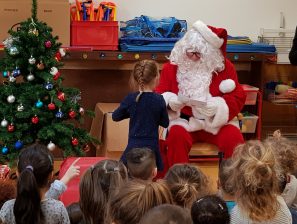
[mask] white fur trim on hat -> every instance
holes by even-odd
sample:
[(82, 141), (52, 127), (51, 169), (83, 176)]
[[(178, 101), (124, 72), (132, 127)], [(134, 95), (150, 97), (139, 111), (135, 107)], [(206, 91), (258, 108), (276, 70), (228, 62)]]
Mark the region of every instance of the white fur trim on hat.
[(203, 38), (213, 46), (218, 49), (223, 45), (224, 40), (218, 37), (211, 29), (207, 27), (207, 25), (202, 22), (203, 21), (199, 21), (201, 20), (197, 21), (193, 24), (193, 28), (197, 30), (203, 37)]
[(223, 93), (229, 93), (233, 91), (235, 89), (236, 85), (234, 81), (235, 80), (229, 79), (225, 79), (227, 80), (223, 80), (219, 85), (219, 90)]

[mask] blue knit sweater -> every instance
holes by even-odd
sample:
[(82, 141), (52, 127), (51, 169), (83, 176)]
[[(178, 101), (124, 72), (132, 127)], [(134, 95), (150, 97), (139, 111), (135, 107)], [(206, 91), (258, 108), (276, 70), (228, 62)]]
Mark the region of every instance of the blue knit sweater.
[(129, 93), (121, 103), (119, 107), (113, 112), (112, 117), (113, 121), (120, 121), (124, 119), (130, 118), (129, 127), (129, 133), (128, 144), (121, 158), (121, 160), (126, 164), (126, 154), (130, 149), (134, 148), (147, 147), (153, 150), (156, 156), (156, 161), (158, 170), (163, 170), (163, 165), (159, 148), (159, 137), (158, 130), (160, 126), (167, 128), (169, 124), (169, 120), (168, 116), (165, 102), (162, 96), (156, 93), (152, 92), (143, 92), (138, 102), (136, 102), (136, 98), (139, 92)]

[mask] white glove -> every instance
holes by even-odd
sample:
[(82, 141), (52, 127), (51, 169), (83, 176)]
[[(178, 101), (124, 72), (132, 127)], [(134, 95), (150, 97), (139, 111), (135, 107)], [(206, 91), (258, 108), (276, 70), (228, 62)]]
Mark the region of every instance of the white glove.
[(170, 97), (168, 104), (171, 110), (175, 111), (179, 111), (184, 107), (184, 103), (183, 103), (176, 98), (172, 97), (171, 99)]
[(199, 108), (198, 110), (201, 114), (207, 116), (205, 117), (210, 117), (214, 116), (217, 112), (217, 104), (213, 103), (215, 102), (208, 101), (206, 106)]

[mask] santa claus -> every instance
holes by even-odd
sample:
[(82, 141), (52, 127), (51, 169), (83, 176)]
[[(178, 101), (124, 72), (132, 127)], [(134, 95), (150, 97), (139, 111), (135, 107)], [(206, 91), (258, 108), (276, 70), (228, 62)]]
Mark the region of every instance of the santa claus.
[(168, 135), (166, 139), (167, 151), (167, 159), (170, 166), (176, 163), (183, 163), (188, 162), (188, 154), (194, 142), (206, 142), (214, 144), (224, 153), (225, 159), (231, 156), (235, 147), (239, 144), (244, 142), (243, 137), (238, 127), (234, 126), (230, 121), (239, 113), (244, 105), (246, 95), (238, 81), (236, 71), (233, 65), (226, 57), (227, 30), (220, 28), (205, 25), (202, 21), (197, 21), (189, 31), (185, 34), (183, 38), (176, 43), (170, 55), (170, 63), (164, 64), (161, 74), (159, 86), (156, 88), (156, 92), (162, 94), (168, 107), (168, 111), (170, 119), (170, 123)]

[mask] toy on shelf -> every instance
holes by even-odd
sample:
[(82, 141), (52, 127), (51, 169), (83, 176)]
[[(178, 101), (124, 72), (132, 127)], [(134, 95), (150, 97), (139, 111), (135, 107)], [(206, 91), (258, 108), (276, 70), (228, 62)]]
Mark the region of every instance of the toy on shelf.
[(92, 0), (84, 1), (80, 2), (79, 0), (76, 0), (75, 3), (70, 5), (71, 22), (72, 21), (116, 21), (116, 4), (112, 2), (101, 2), (99, 5), (95, 3), (97, 2)]
[(286, 82), (278, 81), (271, 81), (266, 83), (265, 88), (265, 93), (266, 99), (276, 104), (296, 104), (297, 102), (297, 82), (295, 81), (291, 81), (287, 83)]

